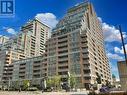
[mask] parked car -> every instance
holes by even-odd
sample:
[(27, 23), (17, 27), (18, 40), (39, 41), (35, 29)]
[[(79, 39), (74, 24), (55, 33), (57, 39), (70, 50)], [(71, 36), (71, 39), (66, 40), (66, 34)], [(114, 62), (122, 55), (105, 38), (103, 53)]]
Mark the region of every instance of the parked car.
[(100, 93), (109, 93), (110, 91), (110, 89), (106, 86), (100, 88)]

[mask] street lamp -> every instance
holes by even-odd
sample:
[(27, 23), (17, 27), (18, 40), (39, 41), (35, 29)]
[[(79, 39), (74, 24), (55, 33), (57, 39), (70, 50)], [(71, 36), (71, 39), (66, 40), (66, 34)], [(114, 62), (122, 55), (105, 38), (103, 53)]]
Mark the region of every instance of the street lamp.
[(71, 75), (69, 71), (68, 72), (68, 86), (70, 90), (70, 82), (71, 80), (70, 79)]

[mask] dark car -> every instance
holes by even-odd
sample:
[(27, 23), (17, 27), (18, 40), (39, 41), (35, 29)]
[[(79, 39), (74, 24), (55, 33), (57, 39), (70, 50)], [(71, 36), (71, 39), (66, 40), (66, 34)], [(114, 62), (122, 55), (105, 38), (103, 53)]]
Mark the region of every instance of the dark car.
[(105, 86), (105, 87), (100, 88), (100, 93), (109, 93), (110, 92), (109, 88)]

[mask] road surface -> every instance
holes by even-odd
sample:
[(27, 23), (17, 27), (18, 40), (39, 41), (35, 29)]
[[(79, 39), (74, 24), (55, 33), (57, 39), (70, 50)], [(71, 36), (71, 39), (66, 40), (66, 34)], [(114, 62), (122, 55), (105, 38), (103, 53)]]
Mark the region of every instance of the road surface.
[(86, 93), (88, 92), (47, 92), (41, 93), (41, 91), (28, 91), (30, 92), (26, 91), (17, 92), (19, 91), (15, 92), (17, 91), (0, 91), (0, 95), (88, 95)]

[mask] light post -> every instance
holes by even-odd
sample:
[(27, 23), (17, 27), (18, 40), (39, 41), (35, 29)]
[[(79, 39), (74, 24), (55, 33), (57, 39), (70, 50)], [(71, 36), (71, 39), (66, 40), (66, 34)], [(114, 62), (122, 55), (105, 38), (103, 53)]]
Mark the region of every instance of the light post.
[(43, 80), (44, 84), (44, 88), (48, 87), (47, 86), (46, 79), (46, 77), (44, 77), (44, 82)]
[(29, 91), (30, 83), (30, 82), (28, 80), (27, 87), (28, 85), (28, 89)]
[(10, 88), (10, 78), (9, 76), (8, 88), (9, 91)]
[(70, 90), (70, 76), (71, 76), (69, 71), (68, 74), (68, 86)]

